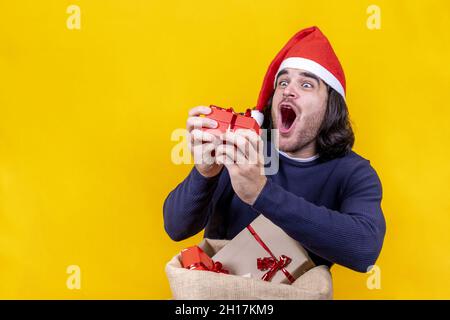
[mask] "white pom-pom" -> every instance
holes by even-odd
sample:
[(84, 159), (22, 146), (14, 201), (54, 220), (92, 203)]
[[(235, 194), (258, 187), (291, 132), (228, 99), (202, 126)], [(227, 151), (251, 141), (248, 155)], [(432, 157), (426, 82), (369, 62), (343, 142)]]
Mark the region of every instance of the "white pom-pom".
[(251, 116), (258, 124), (261, 127), (264, 121), (264, 117), (263, 113), (258, 110), (251, 110)]

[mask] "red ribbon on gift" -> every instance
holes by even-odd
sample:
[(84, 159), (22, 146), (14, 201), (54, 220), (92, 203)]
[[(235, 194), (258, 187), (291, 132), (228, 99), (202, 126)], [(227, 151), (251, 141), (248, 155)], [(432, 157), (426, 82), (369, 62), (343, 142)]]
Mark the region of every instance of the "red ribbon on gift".
[(281, 255), (278, 260), (269, 248), (263, 241), (250, 224), (247, 228), (261, 246), (269, 253), (270, 257), (258, 258), (257, 261), (257, 268), (262, 271), (269, 270), (260, 278), (265, 281), (270, 281), (277, 271), (281, 270), (290, 282), (293, 283), (295, 279), (285, 268), (292, 260), (291, 258), (285, 255)]
[(187, 269), (192, 270), (198, 269), (203, 270), (211, 271), (213, 272), (220, 273), (229, 274), (229, 271), (223, 268), (223, 267), (222, 263), (221, 263), (217, 261), (216, 263), (215, 261), (212, 268), (208, 268), (207, 266), (202, 263), (193, 263), (193, 264), (186, 267)]
[(232, 117), (230, 121), (229, 129), (234, 129), (237, 118), (237, 117), (239, 114), (244, 116), (247, 117), (251, 118), (251, 109), (248, 109), (244, 112), (246, 113), (236, 113), (232, 107), (225, 109), (214, 105), (210, 105), (210, 107), (213, 107), (219, 109), (223, 109), (227, 112), (228, 112), (232, 113)]

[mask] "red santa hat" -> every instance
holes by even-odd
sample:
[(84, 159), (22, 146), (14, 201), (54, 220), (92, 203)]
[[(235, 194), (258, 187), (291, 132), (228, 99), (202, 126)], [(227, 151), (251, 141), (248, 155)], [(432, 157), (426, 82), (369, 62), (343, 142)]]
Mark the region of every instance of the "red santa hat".
[(301, 69), (313, 73), (335, 90), (345, 99), (346, 87), (344, 71), (330, 43), (323, 33), (317, 27), (313, 26), (302, 30), (293, 36), (275, 57), (267, 70), (259, 96), (255, 110), (252, 110), (252, 115), (261, 126), (263, 119), (263, 111), (268, 101), (273, 94), (276, 83), (276, 78), (279, 72), (286, 68), (292, 68)]

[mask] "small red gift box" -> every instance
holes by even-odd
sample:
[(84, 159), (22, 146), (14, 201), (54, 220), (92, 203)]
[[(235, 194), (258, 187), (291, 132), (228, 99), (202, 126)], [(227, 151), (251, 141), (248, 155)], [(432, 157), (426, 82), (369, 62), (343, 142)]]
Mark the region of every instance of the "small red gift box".
[(232, 132), (238, 129), (250, 129), (254, 131), (258, 134), (260, 134), (260, 128), (256, 120), (251, 117), (251, 110), (249, 109), (243, 114), (237, 113), (231, 108), (225, 109), (214, 105), (210, 105), (211, 110), (212, 109), (211, 113), (204, 116), (218, 122), (218, 127), (213, 129), (209, 128), (202, 128), (202, 130), (214, 134), (218, 135), (226, 132), (229, 128)]
[(224, 273), (228, 274), (228, 271), (222, 268), (222, 264), (219, 262), (214, 262), (200, 247), (196, 246), (192, 246), (181, 251), (181, 263), (183, 267), (192, 270), (203, 270), (216, 272), (220, 273)]
[(199, 270), (208, 270), (212, 269), (214, 264), (212, 259), (200, 248), (198, 246), (194, 246), (181, 250), (181, 258), (182, 266), (185, 268)]

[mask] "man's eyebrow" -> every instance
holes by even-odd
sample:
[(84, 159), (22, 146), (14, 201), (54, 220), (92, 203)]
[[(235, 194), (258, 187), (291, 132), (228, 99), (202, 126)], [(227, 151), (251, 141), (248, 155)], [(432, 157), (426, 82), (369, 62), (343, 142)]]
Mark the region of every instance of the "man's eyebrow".
[(288, 74), (288, 71), (285, 69), (284, 69), (280, 71), (277, 76), (276, 81), (277, 82), (279, 77), (285, 74)]
[(321, 81), (315, 74), (308, 72), (300, 72), (299, 75), (302, 76), (306, 77), (311, 78), (317, 81), (317, 82), (320, 87)]

